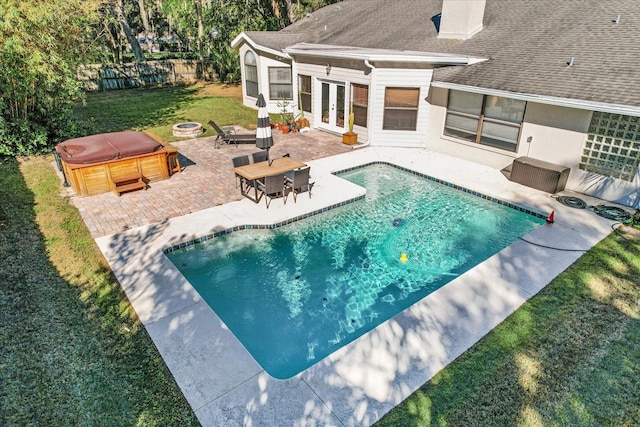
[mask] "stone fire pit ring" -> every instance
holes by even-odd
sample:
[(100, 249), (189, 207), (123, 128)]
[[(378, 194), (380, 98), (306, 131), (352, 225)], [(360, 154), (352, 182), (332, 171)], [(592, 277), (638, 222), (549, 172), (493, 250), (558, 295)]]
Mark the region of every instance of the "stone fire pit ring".
[(195, 122), (186, 122), (184, 123), (180, 123), (173, 126), (173, 135), (177, 137), (188, 137), (192, 138), (197, 136), (204, 132), (202, 124)]

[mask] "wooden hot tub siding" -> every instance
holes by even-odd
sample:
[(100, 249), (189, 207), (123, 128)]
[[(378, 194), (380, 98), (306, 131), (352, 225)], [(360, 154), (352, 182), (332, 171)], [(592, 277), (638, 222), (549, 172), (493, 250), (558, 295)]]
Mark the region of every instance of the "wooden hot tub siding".
[(141, 176), (145, 183), (168, 179), (172, 174), (181, 171), (177, 156), (177, 149), (166, 144), (164, 147), (154, 152), (125, 158), (90, 164), (69, 164), (62, 160), (63, 170), (68, 181), (78, 196), (86, 196), (98, 194), (115, 190), (115, 183), (136, 176)]

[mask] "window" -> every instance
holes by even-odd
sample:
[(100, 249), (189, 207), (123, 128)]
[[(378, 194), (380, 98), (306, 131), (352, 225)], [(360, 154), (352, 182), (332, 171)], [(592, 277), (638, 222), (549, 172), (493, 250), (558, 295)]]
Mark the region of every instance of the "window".
[(367, 126), (368, 106), (368, 86), (356, 84), (352, 84), (352, 102), (354, 117), (354, 124), (360, 126), (365, 127)]
[(382, 129), (393, 130), (416, 130), (418, 122), (418, 98), (420, 95), (420, 89), (415, 88), (397, 87), (387, 87), (384, 93), (384, 118), (382, 121)]
[(292, 80), (291, 67), (269, 67), (268, 72), (269, 77), (270, 99), (285, 99), (292, 100), (293, 98)]
[(507, 98), (460, 91), (450, 90), (449, 95), (448, 108), (444, 134), (479, 144), (514, 152), (516, 151), (525, 109), (526, 102)]
[(629, 116), (609, 113), (594, 112), (592, 118), (580, 161), (579, 168), (586, 171), (598, 173), (604, 175), (632, 182), (637, 173), (640, 161), (640, 117)]
[(245, 55), (244, 61), (245, 69), (245, 88), (247, 96), (258, 97), (258, 80), (257, 63), (256, 58), (254, 53), (248, 50)]
[(312, 111), (312, 99), (311, 76), (299, 75), (299, 89), (300, 91), (299, 96), (300, 110), (311, 113)]

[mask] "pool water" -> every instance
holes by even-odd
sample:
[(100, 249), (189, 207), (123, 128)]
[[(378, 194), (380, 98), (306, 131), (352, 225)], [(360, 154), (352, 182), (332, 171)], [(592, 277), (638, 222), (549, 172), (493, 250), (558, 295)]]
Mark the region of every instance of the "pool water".
[(275, 229), (238, 231), (167, 254), (170, 259), (264, 369), (274, 378), (285, 379), (294, 376), (413, 304), (506, 247), (545, 221), (520, 211), (455, 189), (387, 165), (372, 165), (339, 175), (367, 189), (366, 197), (360, 201)]

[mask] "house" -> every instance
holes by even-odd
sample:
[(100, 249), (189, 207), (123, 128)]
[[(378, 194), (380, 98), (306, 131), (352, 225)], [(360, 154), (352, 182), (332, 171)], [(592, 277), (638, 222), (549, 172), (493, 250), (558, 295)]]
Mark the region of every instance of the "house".
[(283, 100), (296, 116), (301, 110), (314, 128), (337, 133), (345, 132), (350, 109), (354, 114), (354, 128), (360, 142), (374, 146), (422, 147), (500, 169), (509, 168), (516, 158), (525, 157), (571, 168), (565, 188), (636, 208), (640, 207), (640, 17), (637, 0), (586, 0), (578, 1), (534, 0), (347, 0), (325, 7), (278, 32), (243, 32), (232, 41), (241, 59), (244, 104), (254, 107), (258, 92), (267, 96), (270, 112), (280, 112)]

